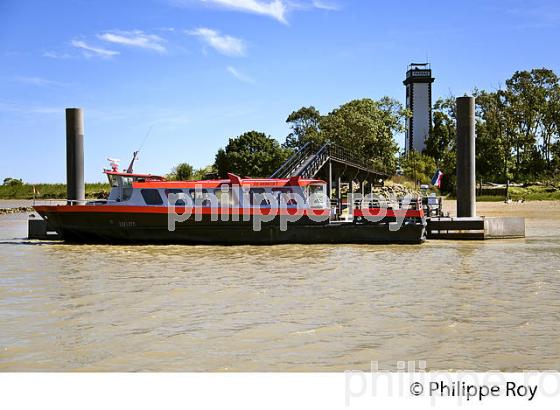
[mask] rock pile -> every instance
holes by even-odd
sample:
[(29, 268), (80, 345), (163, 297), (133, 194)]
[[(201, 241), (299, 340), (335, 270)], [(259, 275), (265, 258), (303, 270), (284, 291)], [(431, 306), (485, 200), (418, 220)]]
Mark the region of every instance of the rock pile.
[(33, 207), (15, 207), (13, 208), (0, 208), (0, 215), (9, 214), (21, 213), (28, 212), (32, 212), (34, 211)]
[(399, 197), (397, 198), (403, 197), (407, 195), (417, 196), (421, 196), (420, 192), (410, 189), (403, 185), (397, 184), (391, 184), (393, 185), (388, 185), (381, 187), (373, 187), (373, 193), (377, 195), (381, 195), (385, 197)]

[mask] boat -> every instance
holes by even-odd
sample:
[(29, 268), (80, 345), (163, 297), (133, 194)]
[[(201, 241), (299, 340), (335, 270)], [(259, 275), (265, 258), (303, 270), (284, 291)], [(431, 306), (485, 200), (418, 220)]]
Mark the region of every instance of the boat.
[(33, 207), (65, 241), (78, 243), (207, 244), (237, 245), (248, 244), (262, 245), (281, 244), (336, 244), (422, 243), (426, 236), (426, 222), (420, 198), (416, 198), (407, 203), (398, 200), (392, 202), (369, 198), (349, 202), (344, 218), (340, 212), (341, 206), (333, 206), (327, 192), (327, 183), (321, 179), (285, 178), (243, 178), (229, 173), (227, 178), (195, 181), (169, 181), (162, 176), (132, 173), (131, 167), (121, 172), (113, 162), (111, 169), (104, 170), (112, 187), (107, 199), (57, 205), (44, 205)]

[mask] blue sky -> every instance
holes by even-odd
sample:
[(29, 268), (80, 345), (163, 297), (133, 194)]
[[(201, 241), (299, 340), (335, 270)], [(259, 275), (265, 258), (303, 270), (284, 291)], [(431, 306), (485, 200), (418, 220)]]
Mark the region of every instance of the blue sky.
[(317, 0), (146, 0), (142, 1), (66, 0), (50, 1), (0, 0), (0, 177), (20, 177), (29, 182), (63, 182), (65, 178), (64, 107), (82, 107), (85, 111), (86, 181), (102, 181), (107, 157), (120, 158), (124, 166), (152, 128), (141, 152), (136, 171), (166, 174), (173, 165), (183, 161), (199, 167), (212, 163), (217, 149), (225, 145), (229, 138), (255, 128), (283, 141), (289, 131), (285, 121), (290, 112), (304, 105), (315, 105), (323, 114), (354, 98), (390, 96), (404, 102), (403, 80), (408, 63), (430, 60), (435, 78), (433, 96), (460, 95), (477, 87), (487, 89), (497, 89), (515, 70), (546, 66), (560, 73), (560, 6), (556, 0), (439, 1)]

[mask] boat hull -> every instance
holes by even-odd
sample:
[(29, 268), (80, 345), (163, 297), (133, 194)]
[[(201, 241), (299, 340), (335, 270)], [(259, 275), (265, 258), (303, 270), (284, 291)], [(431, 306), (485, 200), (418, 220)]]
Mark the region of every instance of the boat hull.
[(350, 222), (317, 222), (305, 217), (296, 222), (288, 222), (286, 231), (281, 229), (279, 217), (271, 221), (262, 223), (259, 230), (255, 230), (252, 219), (244, 221), (212, 221), (207, 215), (199, 221), (193, 219), (176, 223), (174, 230), (168, 230), (168, 213), (127, 213), (95, 212), (57, 212), (56, 207), (36, 207), (37, 210), (62, 237), (66, 242), (89, 243), (186, 244), (257, 245), (286, 244), (345, 244), (420, 243), (425, 240), (425, 220), (418, 218), (404, 221), (398, 230), (395, 222), (368, 223), (358, 224)]

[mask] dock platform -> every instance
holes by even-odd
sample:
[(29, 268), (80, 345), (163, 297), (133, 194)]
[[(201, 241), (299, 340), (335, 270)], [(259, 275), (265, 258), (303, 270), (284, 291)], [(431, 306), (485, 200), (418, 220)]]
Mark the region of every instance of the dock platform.
[(427, 239), (471, 240), (500, 239), (521, 238), (525, 238), (525, 219), (521, 217), (431, 217), (427, 219)]
[(58, 240), (62, 239), (60, 235), (49, 226), (48, 222), (39, 216), (33, 214), (29, 216), (28, 223), (28, 239), (51, 240)]

